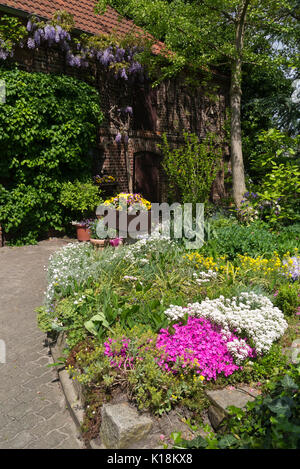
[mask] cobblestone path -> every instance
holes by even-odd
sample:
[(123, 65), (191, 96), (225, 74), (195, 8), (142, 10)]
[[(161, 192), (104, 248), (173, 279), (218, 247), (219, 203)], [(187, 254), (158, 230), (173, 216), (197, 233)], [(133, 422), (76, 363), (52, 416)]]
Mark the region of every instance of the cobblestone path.
[[(48, 348), (44, 345), (45, 335), (37, 328), (35, 308), (42, 304), (46, 283), (46, 274), (44, 267), (48, 262), (49, 256), (67, 242), (66, 240), (55, 240), (44, 241), (35, 246), (29, 246), (17, 248), (0, 247), (0, 353), (0, 399), (0, 449), (59, 449), (79, 449), (83, 447), (77, 436), (76, 428), (68, 412), (62, 391), (60, 387), (55, 369), (47, 366), (52, 361), (48, 353)], [(4, 343), (6, 351), (6, 363), (4, 363), (3, 353)]]

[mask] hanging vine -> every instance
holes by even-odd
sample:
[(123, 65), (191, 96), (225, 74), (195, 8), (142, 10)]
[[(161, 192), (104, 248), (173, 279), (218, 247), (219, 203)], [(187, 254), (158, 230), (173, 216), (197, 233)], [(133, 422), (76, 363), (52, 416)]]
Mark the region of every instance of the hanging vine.
[(139, 60), (139, 54), (151, 46), (149, 40), (131, 33), (121, 37), (116, 34), (104, 34), (93, 36), (82, 34), (78, 37), (73, 34), (75, 23), (72, 15), (64, 11), (57, 11), (51, 20), (46, 22), (35, 16), (29, 17), (26, 27), (15, 17), (3, 16), (0, 22), (0, 62), (13, 57), (16, 47), (26, 47), (32, 51), (46, 45), (48, 48), (57, 47), (65, 54), (67, 64), (72, 67), (83, 68), (88, 68), (92, 59), (116, 78), (127, 80), (137, 78), (142, 82), (145, 77), (145, 70)]

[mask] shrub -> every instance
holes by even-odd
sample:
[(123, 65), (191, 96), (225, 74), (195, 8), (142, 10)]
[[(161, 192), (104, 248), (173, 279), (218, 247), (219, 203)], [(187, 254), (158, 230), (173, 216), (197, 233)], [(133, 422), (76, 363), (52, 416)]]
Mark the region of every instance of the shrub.
[(100, 197), (100, 193), (99, 188), (89, 181), (85, 182), (77, 180), (73, 182), (66, 182), (62, 184), (62, 186), (59, 200), (62, 206), (63, 206), (67, 209), (69, 214), (74, 220), (78, 220), (84, 217), (88, 217), (94, 215), (97, 206), (104, 201)]
[(234, 223), (227, 226), (216, 227), (212, 232), (212, 237), (203, 245), (202, 252), (218, 257), (220, 255), (227, 255), (230, 260), (234, 260), (238, 254), (247, 254), (252, 257), (256, 257), (260, 255), (267, 257), (271, 257), (275, 250), (281, 257), (288, 251), (292, 252), (299, 244), (299, 235), (297, 229), (279, 233), (270, 231), (268, 225), (260, 221), (256, 221), (247, 226)]
[(63, 207), (59, 202), (62, 182), (86, 179), (90, 175), (92, 162), (88, 152), (96, 142), (97, 128), (102, 119), (97, 91), (88, 85), (71, 77), (50, 75), (39, 73), (29, 73), (22, 71), (0, 69), (0, 78), (6, 82), (7, 102), (1, 106), (0, 119), (0, 145), (1, 149), (0, 164), (0, 219), (12, 242), (31, 242), (46, 234), (51, 229), (62, 230), (71, 217), (65, 217)]
[(300, 305), (299, 282), (294, 284), (285, 284), (281, 286), (277, 292), (275, 292), (276, 297), (274, 302), (277, 307), (281, 309), (286, 316), (292, 316)]
[(259, 145), (259, 152), (254, 152), (252, 156), (251, 167), (257, 172), (259, 185), (255, 200), (250, 198), (250, 204), (254, 205), (260, 217), (275, 227), (279, 223), (287, 224), (292, 222), (299, 221), (299, 200), (300, 189), (299, 178), (300, 174), (299, 167), (299, 136), (294, 138), (285, 133), (273, 128), (267, 131), (263, 131), (258, 135)]
[(209, 134), (201, 143), (196, 134), (189, 134), (185, 132), (183, 135), (185, 143), (180, 147), (173, 149), (170, 148), (166, 135), (163, 136), (163, 143), (161, 146), (164, 156), (163, 165), (169, 180), (169, 187), (173, 196), (178, 196), (183, 203), (203, 203), (208, 200), (213, 182), (219, 169), (222, 152), (217, 145), (217, 137), (213, 134)]

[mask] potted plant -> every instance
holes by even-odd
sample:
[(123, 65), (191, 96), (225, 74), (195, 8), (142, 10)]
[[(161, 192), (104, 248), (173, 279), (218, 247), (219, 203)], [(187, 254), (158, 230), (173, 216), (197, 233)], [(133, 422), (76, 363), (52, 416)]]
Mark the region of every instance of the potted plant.
[[(136, 217), (143, 218), (142, 226), (146, 228), (146, 232), (142, 230), (141, 225), (138, 232), (141, 234), (149, 233), (151, 229), (151, 203), (147, 200), (143, 198), (141, 194), (121, 193), (105, 201), (100, 212), (103, 213), (103, 207), (107, 207), (107, 209), (110, 214), (112, 223), (121, 237), (130, 237), (129, 228), (130, 224)], [(126, 218), (120, 216), (121, 212), (126, 212)], [(99, 210), (96, 214), (98, 218), (101, 216)], [(124, 227), (124, 219), (126, 223)], [(115, 222), (112, 221), (115, 218)]]
[(75, 225), (76, 230), (77, 240), (81, 242), (85, 242), (90, 241), (91, 236), (90, 227), (91, 223), (93, 223), (94, 219), (82, 219), (84, 220), (77, 221), (73, 221), (71, 222), (74, 227)]
[(82, 182), (77, 180), (73, 182), (68, 182), (63, 184), (60, 196), (60, 202), (68, 211), (67, 216), (72, 218), (72, 225), (76, 227), (77, 233), (77, 239), (80, 241), (90, 241), (90, 226), (93, 221), (96, 208), (99, 204), (103, 203), (103, 200), (101, 199), (99, 187), (98, 187), (89, 181)]

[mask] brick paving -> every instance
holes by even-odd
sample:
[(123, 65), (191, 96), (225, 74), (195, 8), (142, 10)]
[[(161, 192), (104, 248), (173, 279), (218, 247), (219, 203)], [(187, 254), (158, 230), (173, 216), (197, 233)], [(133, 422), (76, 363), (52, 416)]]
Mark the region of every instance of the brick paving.
[(37, 326), (35, 308), (42, 304), (46, 283), (46, 274), (44, 267), (47, 263), (50, 255), (67, 241), (54, 239), (42, 242), (35, 246), (29, 246), (17, 248), (0, 247), (0, 340), (5, 341), (6, 351), (6, 364), (0, 363), (0, 449), (79, 449), (84, 447), (78, 437), (76, 428), (66, 407), (66, 403), (54, 368), (46, 366), (53, 362), (45, 345), (45, 334), (40, 331)]

